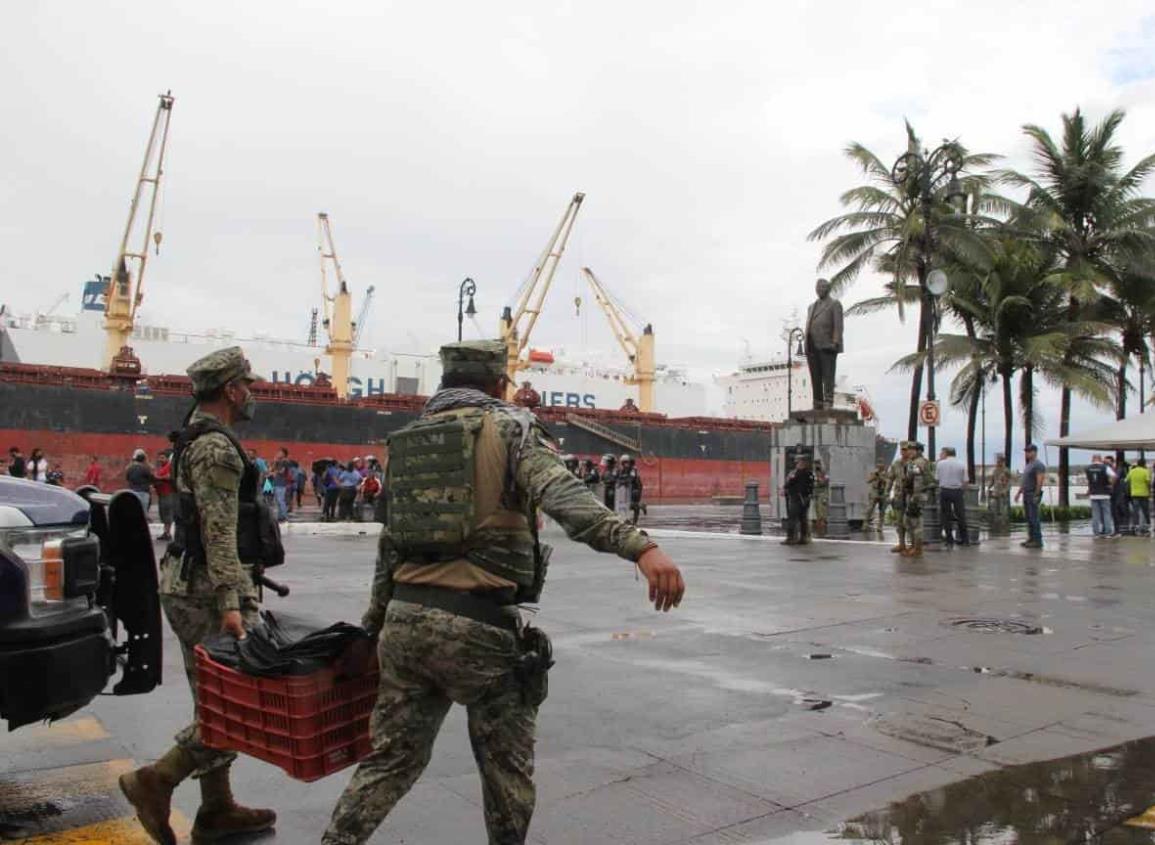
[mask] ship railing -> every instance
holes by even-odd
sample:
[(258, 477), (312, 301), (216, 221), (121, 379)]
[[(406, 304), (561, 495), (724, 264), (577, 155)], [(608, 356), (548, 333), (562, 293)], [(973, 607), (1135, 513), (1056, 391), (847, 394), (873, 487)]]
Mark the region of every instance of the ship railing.
[(607, 441), (623, 447), (632, 452), (641, 452), (641, 445), (640, 441), (604, 425), (576, 414), (568, 413), (565, 417), (565, 421), (570, 424), (583, 429)]

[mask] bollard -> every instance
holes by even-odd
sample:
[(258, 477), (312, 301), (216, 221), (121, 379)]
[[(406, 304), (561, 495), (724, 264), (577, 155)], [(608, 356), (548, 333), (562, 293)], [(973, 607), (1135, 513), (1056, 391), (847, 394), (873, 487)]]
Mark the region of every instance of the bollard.
[(833, 539), (849, 539), (850, 533), (847, 508), (845, 484), (830, 482), (830, 499), (828, 508), (826, 537)]
[(938, 488), (934, 487), (927, 495), (922, 511), (923, 527), (923, 542), (926, 547), (936, 550), (940, 549), (942, 544), (942, 527), (938, 496)]
[(979, 544), (981, 540), (981, 532), (980, 528), (983, 517), (983, 511), (979, 505), (979, 491), (977, 487), (969, 486), (964, 491), (964, 504), (966, 511), (968, 530), (968, 541), (973, 545)]
[(763, 533), (758, 495), (759, 485), (757, 481), (748, 481), (745, 486), (745, 495), (740, 530), (740, 534), (747, 535), (759, 535)]

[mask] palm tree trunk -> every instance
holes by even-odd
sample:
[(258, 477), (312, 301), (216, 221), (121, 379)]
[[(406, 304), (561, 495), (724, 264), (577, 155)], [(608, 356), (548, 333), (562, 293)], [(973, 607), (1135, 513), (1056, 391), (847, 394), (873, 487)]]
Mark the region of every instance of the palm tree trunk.
[(1004, 455), (1008, 466), (1012, 466), (1013, 418), (1014, 418), (1011, 373), (1001, 372), (1003, 400), (1004, 424)]
[[(1124, 345), (1124, 353), (1116, 374), (1117, 383), (1116, 388), (1117, 392), (1116, 403), (1116, 417), (1118, 421), (1126, 418), (1127, 402), (1127, 382), (1128, 354)], [(1125, 456), (1123, 450), (1115, 450), (1116, 466), (1121, 466)]]
[[(1069, 450), (1062, 446), (1059, 450), (1058, 506), (1062, 508), (1069, 508), (1069, 474), (1070, 470), (1069, 457)], [(1070, 426), (1071, 400), (1071, 389), (1065, 385), (1061, 391), (1060, 428), (1060, 437), (1065, 437), (1069, 434)]]
[[(925, 365), (919, 365), (912, 373), (908, 422), (908, 440), (918, 440), (918, 411), (921, 395), (923, 372)], [(926, 353), (929, 331), (929, 311), (925, 297), (921, 297), (920, 302), (917, 347), (919, 353)]]
[(1021, 375), (1020, 398), (1023, 420), (1025, 444), (1033, 441), (1034, 423), (1033, 405), (1034, 401), (1033, 384), (1033, 367), (1027, 365)]
[(980, 383), (980, 388), (972, 393), (969, 401), (966, 438), (967, 468), (969, 481), (973, 484), (976, 478), (976, 459), (975, 450), (976, 430), (980, 399), (985, 388), (985, 378)]

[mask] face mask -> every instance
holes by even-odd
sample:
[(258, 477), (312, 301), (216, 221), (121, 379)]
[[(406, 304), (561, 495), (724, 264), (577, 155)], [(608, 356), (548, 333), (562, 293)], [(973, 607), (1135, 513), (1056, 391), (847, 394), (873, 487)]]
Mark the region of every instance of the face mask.
[(245, 398), (240, 406), (235, 406), (238, 419), (242, 421), (251, 421), (255, 415), (256, 401), (250, 392), (246, 391)]

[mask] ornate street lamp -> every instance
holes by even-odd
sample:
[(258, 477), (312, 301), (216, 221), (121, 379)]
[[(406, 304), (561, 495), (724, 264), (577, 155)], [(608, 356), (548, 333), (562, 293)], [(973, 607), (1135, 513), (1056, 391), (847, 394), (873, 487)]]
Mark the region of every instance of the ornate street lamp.
[[(792, 410), (792, 390), (793, 354), (802, 358), (805, 354), (803, 346), (804, 331), (799, 327), (794, 327), (789, 330), (786, 340), (787, 340), (787, 422), (791, 418)], [(797, 344), (797, 351), (792, 351), (795, 340)]]
[[(457, 324), (458, 328), (457, 337), (458, 342), (462, 341), (463, 327), (463, 320), (465, 316), (472, 318), (476, 316), (477, 312), (474, 301), (474, 295), (476, 292), (476, 284), (470, 277), (466, 277), (461, 284), (459, 290), (459, 297), (457, 317)], [(469, 301), (463, 310), (463, 305), (467, 296)]]

